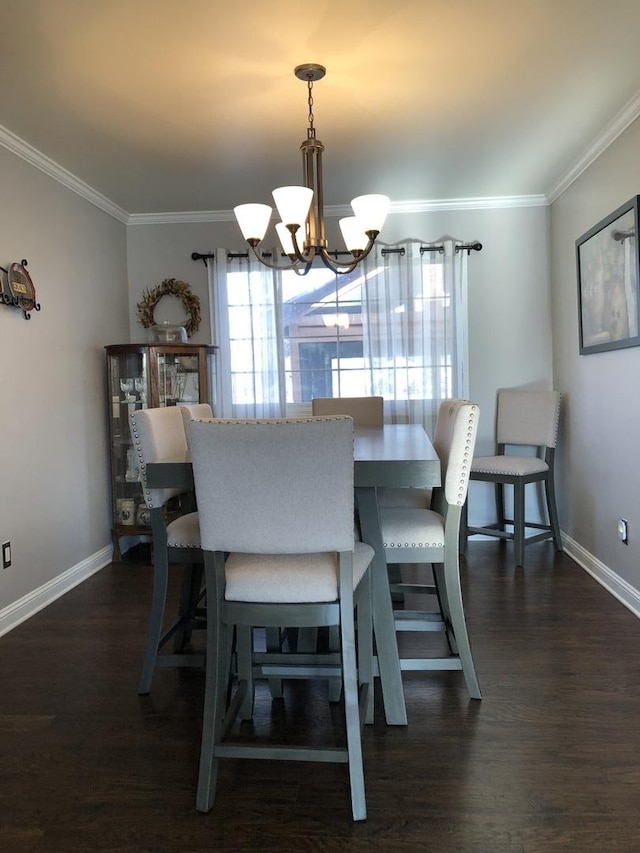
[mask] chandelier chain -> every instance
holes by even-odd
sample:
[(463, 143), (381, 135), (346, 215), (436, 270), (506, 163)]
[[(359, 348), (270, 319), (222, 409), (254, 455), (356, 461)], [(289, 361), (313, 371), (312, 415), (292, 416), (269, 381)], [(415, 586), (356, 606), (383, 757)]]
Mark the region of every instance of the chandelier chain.
[(309, 138), (314, 138), (315, 136), (314, 122), (313, 105), (314, 104), (312, 91), (313, 87), (313, 81), (310, 79), (308, 79), (308, 106), (309, 110), (308, 119), (309, 122), (308, 135)]

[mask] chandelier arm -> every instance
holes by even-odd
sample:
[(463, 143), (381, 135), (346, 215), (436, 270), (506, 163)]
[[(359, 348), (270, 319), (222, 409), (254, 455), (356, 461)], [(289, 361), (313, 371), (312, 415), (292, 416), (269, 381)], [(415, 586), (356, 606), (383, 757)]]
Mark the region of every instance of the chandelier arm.
[[(288, 225), (286, 226), (290, 233), (295, 254), (295, 257), (299, 263), (311, 265), (316, 254), (316, 247), (313, 245), (309, 246), (308, 250), (302, 251), (297, 241), (296, 234), (298, 230), (299, 226), (295, 225)], [(289, 257), (293, 257), (290, 254)]]
[(338, 261), (333, 259), (330, 252), (324, 249), (320, 249), (320, 256), (322, 261), (326, 267), (336, 274), (346, 274), (352, 272), (357, 266), (364, 255), (364, 253), (348, 263), (342, 264)]
[[(289, 259), (289, 265), (279, 265), (271, 262), (257, 251), (257, 246), (253, 246), (250, 242), (249, 245), (254, 255), (259, 262), (268, 267), (275, 270), (286, 271), (293, 270), (297, 272), (300, 265), (299, 259), (290, 255), (286, 255)], [(311, 263), (306, 264), (303, 260), (303, 263), (310, 268)], [(307, 270), (301, 274), (306, 274)]]
[(376, 237), (379, 232), (373, 231), (366, 232), (368, 239), (368, 243), (364, 250), (358, 253), (353, 260), (345, 264), (341, 264), (337, 261), (333, 260), (329, 251), (323, 248), (319, 249), (320, 256), (324, 264), (336, 274), (344, 274), (352, 272), (357, 266), (362, 261), (368, 256), (374, 246)]

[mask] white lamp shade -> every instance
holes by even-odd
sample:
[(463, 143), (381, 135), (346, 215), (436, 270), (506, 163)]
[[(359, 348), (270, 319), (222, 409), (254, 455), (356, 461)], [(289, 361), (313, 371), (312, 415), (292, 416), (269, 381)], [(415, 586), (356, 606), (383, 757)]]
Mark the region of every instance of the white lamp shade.
[(361, 221), (364, 232), (371, 230), (379, 232), (381, 231), (389, 211), (390, 203), (390, 199), (388, 196), (379, 194), (370, 194), (357, 197), (352, 200), (351, 205), (355, 215)]
[(291, 232), (289, 231), (284, 223), (281, 222), (276, 224), (275, 228), (281, 244), (284, 253), (291, 256), (295, 254)]
[(274, 200), (282, 221), (286, 225), (296, 224), (301, 227), (306, 221), (313, 196), (313, 192), (310, 188), (301, 186), (288, 186), (275, 189), (272, 193)]
[(355, 217), (348, 217), (338, 220), (346, 247), (351, 252), (364, 251), (368, 244), (368, 239), (364, 231), (361, 220)]
[(234, 213), (245, 240), (249, 241), (254, 240), (261, 241), (265, 235), (271, 216), (272, 208), (266, 204), (248, 203), (234, 207)]

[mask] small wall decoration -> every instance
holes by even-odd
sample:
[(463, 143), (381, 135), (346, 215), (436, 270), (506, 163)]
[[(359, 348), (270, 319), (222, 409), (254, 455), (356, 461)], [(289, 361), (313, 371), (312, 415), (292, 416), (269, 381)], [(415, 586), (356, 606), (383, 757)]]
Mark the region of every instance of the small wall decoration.
[(8, 268), (0, 267), (3, 274), (0, 278), (0, 304), (21, 309), (24, 319), (30, 319), (31, 311), (41, 311), (41, 305), (36, 300), (36, 293), (34, 284), (26, 268), (27, 262), (24, 258), (21, 262), (12, 262)]
[(155, 325), (154, 312), (157, 305), (164, 296), (173, 296), (180, 299), (185, 310), (189, 317), (188, 321), (183, 324), (189, 337), (198, 330), (200, 323), (200, 302), (198, 297), (192, 292), (188, 283), (172, 278), (163, 280), (160, 286), (144, 291), (142, 300), (137, 304), (137, 315), (142, 327), (149, 328)]
[(635, 196), (576, 240), (576, 253), (578, 284), (580, 353), (587, 354), (640, 345), (640, 303), (639, 294), (640, 272), (640, 256), (638, 248), (639, 196)]

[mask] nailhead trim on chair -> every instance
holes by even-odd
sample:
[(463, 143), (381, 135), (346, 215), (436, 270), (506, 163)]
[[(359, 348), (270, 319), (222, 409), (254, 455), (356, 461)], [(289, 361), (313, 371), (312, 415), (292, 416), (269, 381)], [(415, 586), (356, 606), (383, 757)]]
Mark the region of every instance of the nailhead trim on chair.
[(193, 421), (198, 422), (207, 422), (213, 420), (221, 424), (253, 424), (257, 426), (270, 426), (276, 424), (306, 423), (322, 421), (322, 422), (329, 421), (344, 420), (348, 415), (337, 415), (332, 415), (297, 417), (277, 418), (236, 419), (232, 418), (194, 418)]
[(469, 479), (470, 465), (473, 456), (472, 445), (473, 434), (472, 425), (478, 407), (474, 405), (471, 410), (469, 416), (469, 425), (466, 438), (464, 456), (464, 461), (462, 466), (462, 470), (458, 486), (457, 505), (461, 506), (465, 503)]
[(154, 507), (150, 491), (147, 486), (146, 479), (146, 467), (140, 447), (140, 442), (137, 425), (134, 412), (130, 416), (130, 422), (132, 435), (140, 472), (141, 483), (143, 490), (146, 505), (150, 508)]
[(437, 548), (442, 547), (442, 542), (424, 543), (426, 542), (412, 543), (407, 542), (403, 543), (402, 542), (396, 543), (386, 543), (386, 542), (382, 544), (384, 548)]

